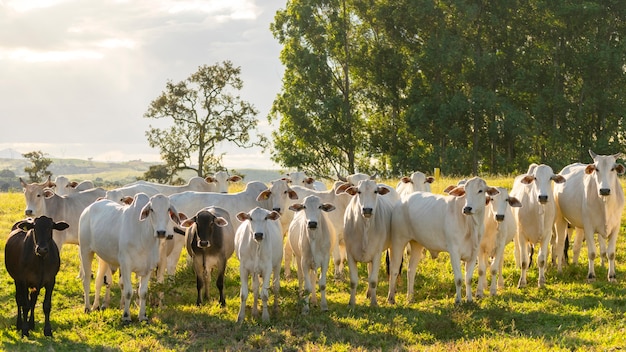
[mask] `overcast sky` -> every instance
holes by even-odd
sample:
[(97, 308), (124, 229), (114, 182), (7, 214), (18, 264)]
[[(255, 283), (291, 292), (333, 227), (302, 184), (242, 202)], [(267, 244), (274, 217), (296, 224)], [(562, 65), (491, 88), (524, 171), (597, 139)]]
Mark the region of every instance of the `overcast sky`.
[[(259, 110), (259, 132), (269, 137), (273, 127), (268, 125), (266, 117), (281, 84), (283, 68), (279, 60), (280, 46), (268, 28), (277, 10), (285, 7), (285, 0), (0, 0), (0, 113), (2, 124), (0, 131), (0, 149), (13, 148), (23, 153), (38, 150), (55, 157), (118, 161), (141, 159), (145, 161), (159, 161), (158, 150), (149, 147), (144, 132), (158, 121), (142, 117), (150, 102), (164, 90), (167, 80), (178, 82), (185, 79), (202, 65), (213, 65), (228, 59), (240, 68), (245, 87), (240, 93), (242, 99), (251, 103)], [(260, 150), (247, 150), (223, 146), (225, 165), (230, 168), (276, 168)]]

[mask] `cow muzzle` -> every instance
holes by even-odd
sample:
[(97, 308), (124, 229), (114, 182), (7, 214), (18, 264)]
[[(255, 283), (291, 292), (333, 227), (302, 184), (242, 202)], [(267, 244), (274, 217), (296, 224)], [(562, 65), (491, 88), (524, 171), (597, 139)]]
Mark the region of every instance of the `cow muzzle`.
[(370, 218), (372, 216), (373, 212), (373, 208), (363, 208), (362, 211), (363, 216), (366, 218)]
[(210, 247), (210, 242), (206, 240), (200, 240), (198, 243), (198, 247), (202, 248), (206, 248)]
[(502, 222), (504, 220), (505, 216), (506, 215), (500, 214), (496, 214), (495, 219), (497, 220), (495, 221)]
[(164, 239), (162, 238), (166, 238), (166, 231), (162, 230), (157, 230), (159, 231), (156, 231), (157, 238)]
[(25, 215), (29, 217), (33, 215), (33, 211), (30, 209), (26, 209), (25, 211)]
[(310, 221), (307, 223), (307, 227), (310, 229), (316, 229), (318, 225), (317, 221)]
[(609, 196), (611, 194), (611, 190), (608, 188), (601, 188), (599, 191), (600, 196)]
[(544, 204), (546, 204), (548, 201), (548, 195), (539, 195), (538, 198), (539, 203)]
[(260, 241), (264, 239), (264, 234), (261, 232), (256, 232), (258, 233), (254, 233), (254, 238), (256, 241)]
[(463, 213), (467, 215), (471, 215), (473, 212), (473, 208), (469, 206), (467, 206), (463, 208)]
[(48, 254), (48, 247), (38, 246), (36, 246), (35, 251), (37, 256), (44, 257)]

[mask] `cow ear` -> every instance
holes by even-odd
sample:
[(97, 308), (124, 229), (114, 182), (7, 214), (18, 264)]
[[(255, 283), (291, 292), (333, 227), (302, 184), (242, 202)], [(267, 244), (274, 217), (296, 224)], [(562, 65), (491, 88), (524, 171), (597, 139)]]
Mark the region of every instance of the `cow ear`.
[(221, 217), (216, 217), (214, 222), (215, 222), (216, 225), (220, 227), (224, 227), (228, 225), (228, 222), (225, 218)]
[(443, 190), (443, 192), (448, 194), (457, 186), (452, 185), (448, 186)]
[(189, 227), (193, 225), (196, 221), (196, 217), (194, 215), (194, 217), (186, 219), (180, 223), (180, 226), (185, 227)]
[(320, 209), (326, 212), (329, 212), (335, 210), (336, 208), (335, 206), (329, 203), (325, 203), (320, 206)]
[(489, 196), (494, 196), (500, 193), (496, 188), (492, 187), (488, 187), (486, 191)]
[(234, 182), (238, 182), (242, 180), (242, 177), (238, 175), (234, 175), (230, 177), (229, 176), (228, 181)]
[(356, 195), (358, 192), (358, 188), (353, 186), (351, 186), (345, 189), (345, 193), (347, 193), (352, 196)]
[(58, 231), (62, 231), (68, 228), (69, 228), (69, 224), (63, 221), (59, 221), (59, 222), (54, 223), (53, 229)]
[(121, 200), (122, 203), (127, 205), (131, 205), (134, 199), (135, 198), (133, 198), (129, 196), (125, 196), (127, 197), (123, 197)]
[(298, 196), (296, 192), (290, 189), (288, 192), (288, 195), (290, 199), (294, 200), (298, 199)]
[(399, 180), (403, 183), (410, 183), (412, 182), (410, 178), (406, 176), (404, 176)]
[(217, 179), (211, 176), (207, 176), (205, 179), (206, 182), (209, 183), (213, 183), (217, 182)]
[(507, 201), (511, 207), (522, 207), (522, 203), (516, 198), (511, 196), (509, 196)]
[(385, 187), (378, 187), (378, 192), (380, 195), (384, 195), (390, 192), (389, 188)]
[(55, 195), (54, 191), (51, 189), (48, 188), (43, 190), (43, 194), (45, 198), (49, 198)]
[(485, 205), (487, 206), (493, 199), (489, 196), (486, 196), (486, 201)]
[(531, 183), (535, 180), (535, 177), (531, 175), (526, 175), (520, 180), (521, 182), (522, 183), (527, 185)]
[(174, 207), (172, 206), (170, 206), (169, 211), (168, 209), (169, 213), (170, 219), (176, 223), (176, 224), (180, 224), (181, 222), (181, 220), (178, 213)]
[(435, 180), (436, 179), (432, 176), (430, 176), (425, 179), (425, 183), (433, 183)]
[(276, 220), (280, 218), (280, 214), (274, 210), (267, 215), (266, 219), (272, 220)]
[(270, 195), (271, 195), (271, 191), (270, 190), (266, 190), (262, 192), (258, 195), (258, 196), (256, 200), (259, 201), (263, 201), (269, 199)]
[(336, 188), (335, 194), (338, 195), (343, 193), (347, 193), (347, 191), (346, 190), (352, 186), (348, 183), (344, 183), (340, 185)]
[(586, 166), (585, 170), (585, 174), (590, 174), (594, 172), (595, 170), (596, 169), (594, 164), (590, 164)]
[(614, 168), (618, 175), (622, 175), (626, 171), (624, 166), (621, 164), (616, 164)]
[(34, 223), (30, 220), (25, 220), (17, 224), (16, 228), (26, 232), (31, 229), (34, 228)]
[(305, 207), (303, 204), (295, 203), (297, 204), (292, 204), (289, 208), (289, 210), (296, 212), (300, 211), (306, 208)]
[(464, 196), (465, 194), (465, 188), (463, 187), (455, 187), (449, 191), (448, 194), (458, 197)]
[(250, 217), (248, 213), (244, 212), (241, 212), (236, 215), (236, 216), (239, 221), (243, 222), (250, 219)]
[(145, 220), (148, 216), (151, 210), (152, 210), (150, 204), (147, 204), (142, 208), (139, 220), (141, 221)]
[(566, 182), (566, 179), (561, 175), (557, 174), (553, 176), (550, 179), (556, 183), (562, 183)]

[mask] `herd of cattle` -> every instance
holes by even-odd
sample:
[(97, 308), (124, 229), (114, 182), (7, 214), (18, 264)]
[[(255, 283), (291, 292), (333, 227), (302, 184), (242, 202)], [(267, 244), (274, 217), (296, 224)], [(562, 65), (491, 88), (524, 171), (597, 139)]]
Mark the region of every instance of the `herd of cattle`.
[[(482, 296), (487, 284), (486, 273), (491, 273), (490, 295), (503, 286), (502, 271), (504, 247), (514, 241), (516, 265), (521, 271), (518, 287), (526, 286), (532, 246), (539, 245), (537, 260), (539, 286), (544, 286), (549, 246), (553, 246), (551, 259), (559, 271), (567, 260), (565, 243), (575, 230), (574, 263), (578, 258), (582, 242), (586, 240), (589, 260), (588, 279), (595, 279), (594, 260), (596, 255), (594, 234), (598, 234), (601, 257), (609, 260), (608, 280), (615, 281), (615, 249), (624, 202), (624, 195), (618, 176), (624, 173), (624, 166), (616, 162), (623, 154), (599, 155), (589, 151), (594, 163), (569, 165), (557, 174), (547, 165), (532, 164), (526, 173), (515, 178), (512, 189), (489, 186), (482, 178), (474, 177), (447, 188), (444, 194), (430, 193), (430, 185), (435, 179), (420, 172), (402, 178), (396, 188), (377, 182), (370, 175), (356, 174), (338, 178), (329, 190), (300, 171), (268, 184), (250, 181), (240, 193), (228, 193), (229, 182), (239, 182), (241, 177), (221, 172), (206, 178), (194, 177), (184, 186), (173, 186), (140, 181), (112, 190), (96, 189), (90, 182), (70, 183), (65, 177), (29, 184), (20, 179), (26, 200), (25, 220), (16, 223), (5, 247), (5, 264), (16, 285), (17, 327), (25, 337), (34, 326), (33, 311), (40, 289), (44, 288), (45, 336), (52, 336), (49, 319), (51, 294), (59, 267), (59, 251), (65, 243), (78, 244), (81, 262), (80, 273), (83, 283), (85, 312), (109, 306), (111, 274), (119, 269), (124, 323), (131, 320), (129, 309), (133, 294), (131, 272), (138, 278), (139, 320), (146, 320), (146, 295), (151, 274), (156, 270), (157, 282), (163, 282), (165, 274), (173, 274), (184, 247), (191, 259), (197, 282), (197, 305), (207, 298), (212, 272), (216, 273), (220, 304), (225, 307), (224, 272), (229, 258), (235, 253), (240, 263), (240, 308), (237, 320), (244, 321), (250, 279), (253, 293), (252, 316), (258, 316), (258, 299), (262, 302), (261, 320), (269, 320), (268, 299), (271, 285), (276, 309), (281, 266), (287, 279), (291, 276), (291, 261), (295, 258), (304, 314), (309, 311), (309, 303), (317, 304), (316, 285), (320, 292), (320, 308), (327, 311), (326, 276), (332, 256), (336, 277), (340, 277), (347, 261), (350, 277), (350, 305), (354, 305), (358, 279), (357, 263), (367, 263), (369, 305), (377, 306), (377, 286), (382, 254), (388, 253), (389, 287), (387, 302), (395, 303), (396, 280), (404, 257), (408, 258), (407, 281), (407, 301), (412, 300), (416, 267), (426, 252), (435, 257), (440, 252), (448, 252), (453, 269), (457, 303), (461, 301), (463, 284), (467, 301), (472, 301), (471, 282), (476, 263), (480, 269), (476, 296)], [(90, 303), (91, 270), (94, 254), (98, 259), (94, 303)], [(99, 296), (103, 284), (106, 292), (102, 304)], [(465, 265), (465, 278), (460, 265), (463, 261)]]

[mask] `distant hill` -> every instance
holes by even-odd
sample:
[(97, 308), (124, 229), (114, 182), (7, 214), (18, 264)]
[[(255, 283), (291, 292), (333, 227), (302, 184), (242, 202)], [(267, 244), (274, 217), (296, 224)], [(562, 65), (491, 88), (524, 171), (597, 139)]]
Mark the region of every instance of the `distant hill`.
[(7, 159), (24, 159), (21, 153), (13, 149), (9, 148), (5, 149), (0, 150), (0, 158)]
[[(154, 162), (133, 161), (123, 162), (104, 162), (76, 159), (67, 159), (51, 158), (52, 162), (48, 169), (53, 173), (53, 179), (57, 176), (65, 176), (72, 180), (78, 181), (88, 179), (92, 180), (99, 186), (113, 187), (123, 185), (134, 181), (145, 173)], [(13, 189), (20, 189), (19, 177), (27, 178), (24, 167), (30, 166), (30, 162), (26, 159), (22, 158), (20, 152), (12, 151), (16, 153), (11, 157), (7, 158), (0, 156), (0, 190)], [(278, 170), (241, 169), (235, 171), (244, 177), (244, 182), (254, 181), (269, 182), (285, 175)], [(195, 174), (189, 171), (180, 176), (185, 179), (189, 179)], [(11, 154), (11, 149), (0, 150), (0, 155), (5, 152)]]

